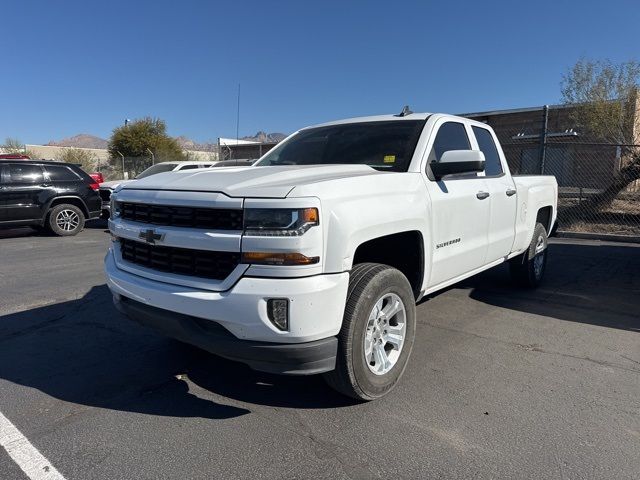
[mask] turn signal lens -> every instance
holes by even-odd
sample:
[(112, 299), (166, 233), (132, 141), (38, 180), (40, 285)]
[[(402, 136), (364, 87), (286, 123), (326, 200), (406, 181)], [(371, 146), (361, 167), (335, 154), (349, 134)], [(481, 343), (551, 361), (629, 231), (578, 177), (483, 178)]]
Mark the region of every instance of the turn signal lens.
[(315, 264), (319, 262), (319, 257), (309, 257), (297, 252), (278, 253), (266, 252), (244, 252), (242, 255), (242, 263), (270, 265), (281, 265), (286, 266)]
[(307, 208), (302, 210), (302, 216), (305, 224), (306, 223), (317, 225), (319, 220), (318, 209), (316, 208)]

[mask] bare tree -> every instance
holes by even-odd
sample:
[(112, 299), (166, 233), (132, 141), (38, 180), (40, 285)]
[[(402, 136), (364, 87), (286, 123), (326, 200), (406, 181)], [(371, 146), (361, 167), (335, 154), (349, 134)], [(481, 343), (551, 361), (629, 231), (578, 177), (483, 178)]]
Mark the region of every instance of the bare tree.
[(78, 164), (86, 171), (92, 171), (96, 169), (95, 166), (97, 159), (95, 155), (92, 152), (85, 149), (75, 148), (64, 148), (58, 156), (57, 160), (69, 163)]
[(20, 140), (16, 138), (9, 137), (5, 139), (4, 145), (1, 146), (3, 152), (11, 154), (22, 154), (27, 155), (33, 158), (34, 157), (34, 153), (26, 149), (26, 146)]
[(621, 146), (623, 163), (610, 185), (601, 193), (592, 197), (589, 201), (594, 207), (600, 208), (609, 205), (631, 182), (640, 179), (640, 148), (635, 146), (640, 144), (640, 123), (638, 116), (638, 86), (640, 82), (640, 63), (631, 61), (615, 64), (608, 60), (597, 61), (581, 59), (564, 75), (562, 82), (562, 92), (564, 103), (574, 106), (574, 119), (580, 127), (593, 134), (603, 141)]

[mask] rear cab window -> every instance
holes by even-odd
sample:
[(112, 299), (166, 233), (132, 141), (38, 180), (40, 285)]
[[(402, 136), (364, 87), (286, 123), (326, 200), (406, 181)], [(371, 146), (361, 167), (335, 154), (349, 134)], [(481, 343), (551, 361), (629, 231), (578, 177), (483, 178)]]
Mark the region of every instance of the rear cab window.
[(472, 129), (477, 141), (480, 151), (485, 155), (485, 176), (498, 176), (503, 174), (504, 172), (497, 148), (490, 131), (484, 128), (476, 126), (472, 126)]

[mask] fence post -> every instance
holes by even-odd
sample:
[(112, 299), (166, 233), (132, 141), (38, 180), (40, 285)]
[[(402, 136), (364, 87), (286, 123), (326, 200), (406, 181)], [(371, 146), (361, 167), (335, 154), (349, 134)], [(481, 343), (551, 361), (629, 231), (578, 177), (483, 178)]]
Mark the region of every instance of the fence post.
[(117, 151), (117, 153), (121, 156), (122, 162), (122, 174), (123, 180), (125, 177), (125, 161), (124, 156), (121, 152)]
[(145, 149), (148, 151), (151, 156), (152, 161), (152, 165), (155, 165), (155, 157), (154, 153), (150, 150), (150, 148)]
[(540, 143), (540, 173), (544, 174), (545, 163), (546, 157), (546, 148), (548, 129), (548, 116), (549, 106), (544, 104), (543, 111), (543, 127), (541, 132)]

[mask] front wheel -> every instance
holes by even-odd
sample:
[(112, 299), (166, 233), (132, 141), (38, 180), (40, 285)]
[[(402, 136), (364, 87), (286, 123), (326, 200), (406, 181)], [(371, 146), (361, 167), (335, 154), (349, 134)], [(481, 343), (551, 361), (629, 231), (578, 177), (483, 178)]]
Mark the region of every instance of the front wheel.
[(415, 334), (415, 299), (410, 285), (406, 277), (397, 269), (381, 264), (366, 263), (356, 265), (351, 271), (344, 317), (342, 328), (338, 336), (339, 343), (335, 370), (324, 375), (330, 386), (346, 396), (361, 400), (372, 400), (388, 393), (396, 384), (404, 371), (413, 346)]
[(527, 251), (509, 261), (510, 273), (513, 280), (520, 286), (531, 288), (536, 288), (541, 282), (546, 268), (548, 239), (546, 229), (541, 223), (536, 223), (532, 240)]

